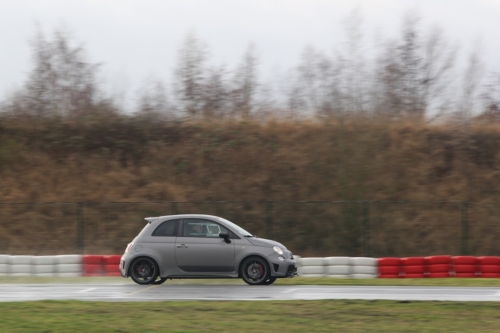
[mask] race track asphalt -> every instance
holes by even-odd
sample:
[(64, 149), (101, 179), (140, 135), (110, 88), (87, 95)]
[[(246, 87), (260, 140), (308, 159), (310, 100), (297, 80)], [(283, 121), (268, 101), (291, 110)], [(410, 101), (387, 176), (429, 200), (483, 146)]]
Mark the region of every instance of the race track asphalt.
[(70, 300), (124, 302), (133, 301), (209, 300), (313, 300), (336, 299), (381, 300), (436, 301), (500, 301), (500, 288), (470, 287), (416, 287), (354, 286), (265, 286), (227, 285), (169, 285), (167, 280), (166, 284), (144, 286), (129, 284), (6, 284), (0, 285), (0, 302), (5, 302), (43, 300)]

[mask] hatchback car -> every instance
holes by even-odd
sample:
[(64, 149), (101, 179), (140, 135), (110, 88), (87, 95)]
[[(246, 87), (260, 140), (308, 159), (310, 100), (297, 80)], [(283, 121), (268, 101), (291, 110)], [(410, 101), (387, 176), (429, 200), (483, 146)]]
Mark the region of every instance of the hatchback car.
[(270, 285), (278, 278), (292, 277), (297, 275), (297, 266), (292, 254), (284, 245), (274, 241), (256, 237), (237, 225), (223, 218), (209, 215), (189, 214), (191, 215), (175, 215), (145, 218), (149, 222), (127, 247), (121, 259), (120, 270), (123, 277), (131, 277), (133, 281), (141, 285), (152, 284), (162, 284), (166, 279), (183, 278), (241, 278), (249, 285)]

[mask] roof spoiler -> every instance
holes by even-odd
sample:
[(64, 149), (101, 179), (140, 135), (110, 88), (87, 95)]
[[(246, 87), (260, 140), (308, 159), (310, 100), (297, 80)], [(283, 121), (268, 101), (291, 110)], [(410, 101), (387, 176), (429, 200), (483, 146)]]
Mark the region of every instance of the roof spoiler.
[(144, 219), (147, 221), (149, 222), (147, 223), (151, 223), (159, 218), (160, 217), (148, 217)]

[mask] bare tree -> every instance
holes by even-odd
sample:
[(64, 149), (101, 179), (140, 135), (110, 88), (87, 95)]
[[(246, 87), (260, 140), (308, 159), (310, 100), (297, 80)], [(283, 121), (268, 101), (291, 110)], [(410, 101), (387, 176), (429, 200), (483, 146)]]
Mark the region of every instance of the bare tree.
[(229, 89), (227, 79), (227, 69), (223, 66), (210, 68), (208, 71), (207, 78), (203, 92), (203, 114), (206, 118), (221, 117), (227, 115), (228, 111), (229, 93)]
[(480, 87), (480, 83), (482, 78), (483, 66), (479, 56), (479, 51), (480, 47), (475, 47), (474, 50), (470, 54), (468, 60), (467, 67), (465, 71), (463, 79), (462, 96), (459, 108), (460, 110), (460, 119), (467, 124), (470, 120), (478, 98), (478, 90)]
[(419, 16), (410, 12), (405, 17), (403, 27), (403, 33), (399, 41), (388, 43), (384, 54), (381, 58), (382, 67), (378, 74), (384, 87), (380, 90), (384, 95), (378, 108), (393, 115), (402, 115), (417, 119), (423, 119), (427, 110), (436, 106), (436, 102), (444, 95), (448, 84), (456, 53), (456, 48), (451, 46), (444, 41), (442, 31), (436, 27), (432, 28), (427, 36), (422, 35)]
[(89, 111), (97, 101), (97, 89), (96, 76), (98, 65), (89, 63), (86, 59), (84, 49), (80, 46), (72, 46), (70, 34), (63, 30), (57, 30), (51, 40), (46, 39), (40, 29), (32, 43), (34, 67), (30, 73), (26, 84), (23, 90), (23, 94), (25, 101), (25, 112), (40, 118), (56, 116), (77, 116)]
[(248, 118), (251, 114), (256, 91), (258, 87), (257, 72), (258, 59), (256, 53), (255, 47), (251, 43), (245, 53), (242, 61), (236, 69), (233, 83), (232, 98), (234, 114), (238, 114), (243, 118)]
[(167, 94), (165, 86), (163, 82), (159, 80), (156, 79), (152, 80), (148, 80), (144, 86), (139, 93), (139, 96), (137, 108), (137, 114), (148, 116), (154, 118), (160, 118), (167, 119), (173, 117), (170, 106), (168, 102)]
[(175, 70), (175, 90), (179, 98), (183, 108), (187, 115), (193, 117), (199, 116), (201, 112), (203, 95), (203, 88), (205, 84), (206, 76), (205, 63), (207, 59), (207, 46), (201, 41), (200, 41), (194, 33), (189, 33), (184, 40), (183, 44), (179, 52), (177, 66)]

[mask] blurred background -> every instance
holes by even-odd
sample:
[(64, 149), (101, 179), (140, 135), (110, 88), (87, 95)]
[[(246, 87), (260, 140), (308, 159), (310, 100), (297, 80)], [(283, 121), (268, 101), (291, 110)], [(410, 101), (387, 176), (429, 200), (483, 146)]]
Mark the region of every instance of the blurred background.
[(23, 1), (3, 5), (0, 13), (2, 49), (0, 59), (0, 254), (120, 254), (145, 224), (143, 217), (183, 213), (217, 214), (236, 223), (256, 235), (281, 241), (294, 253), (304, 256), (406, 256), (438, 254), (500, 255), (498, 216), (500, 211), (500, 74), (499, 70), (500, 46), (495, 34), (500, 28), (496, 13), (500, 12), (500, 1), (412, 1), (360, 1), (357, 7), (345, 1), (185, 1), (80, 1), (77, 5), (64, 1)]

